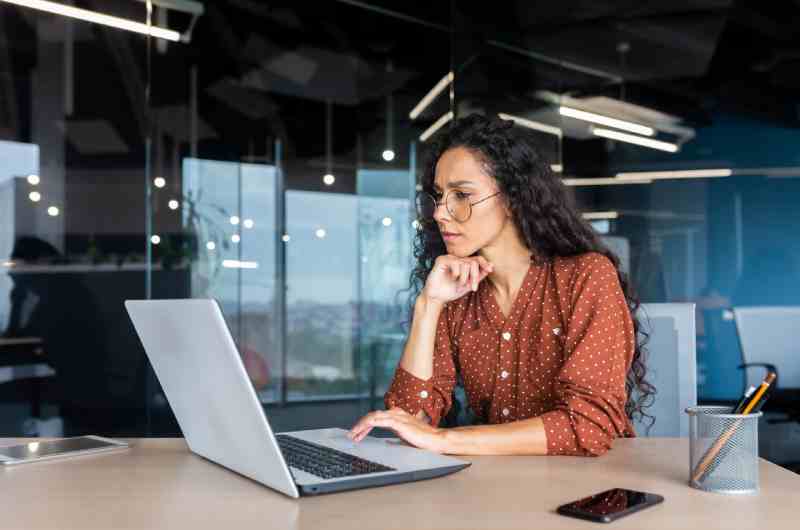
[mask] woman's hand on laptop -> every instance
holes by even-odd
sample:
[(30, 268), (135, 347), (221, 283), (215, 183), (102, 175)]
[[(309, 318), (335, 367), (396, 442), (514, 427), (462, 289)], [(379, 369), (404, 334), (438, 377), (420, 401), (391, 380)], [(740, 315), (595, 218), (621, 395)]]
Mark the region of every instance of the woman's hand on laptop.
[(445, 430), (432, 426), (421, 419), (410, 414), (401, 408), (395, 407), (387, 411), (375, 411), (366, 415), (357, 422), (348, 433), (348, 437), (355, 442), (359, 442), (369, 434), (373, 427), (380, 427), (392, 430), (404, 441), (418, 448), (424, 449), (438, 453), (446, 453), (445, 438)]

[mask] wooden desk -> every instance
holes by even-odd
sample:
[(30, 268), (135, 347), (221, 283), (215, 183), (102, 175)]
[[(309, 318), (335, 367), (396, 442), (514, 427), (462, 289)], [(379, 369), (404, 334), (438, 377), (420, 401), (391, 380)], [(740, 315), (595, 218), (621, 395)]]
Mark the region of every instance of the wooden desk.
[[(553, 513), (556, 505), (612, 487), (625, 487), (663, 494), (665, 503), (613, 523), (615, 529), (785, 529), (796, 528), (800, 501), (800, 476), (762, 460), (761, 465), (761, 493), (753, 496), (730, 496), (702, 492), (687, 487), (688, 439), (645, 439), (617, 440), (613, 450), (602, 458), (544, 457), (470, 457), (473, 466), (451, 476), (425, 481), (293, 500), (189, 453), (182, 439), (135, 439), (130, 451), (0, 469), (0, 526), (5, 529), (117, 529), (140, 528), (233, 529), (246, 528), (283, 529), (478, 529), (511, 528), (525, 530), (600, 528), (597, 524), (566, 518)], [(15, 443), (13, 439), (0, 439), (0, 446)]]

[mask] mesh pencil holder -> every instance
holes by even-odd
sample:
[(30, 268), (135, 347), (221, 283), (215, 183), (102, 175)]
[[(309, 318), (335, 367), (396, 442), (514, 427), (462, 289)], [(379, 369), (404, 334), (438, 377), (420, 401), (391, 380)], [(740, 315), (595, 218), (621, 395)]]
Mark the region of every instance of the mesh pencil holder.
[(729, 407), (709, 406), (687, 407), (686, 412), (689, 416), (690, 462), (689, 486), (709, 492), (736, 494), (750, 494), (758, 492), (759, 487), (758, 438), (758, 420), (762, 416), (761, 412), (746, 415), (729, 413)]

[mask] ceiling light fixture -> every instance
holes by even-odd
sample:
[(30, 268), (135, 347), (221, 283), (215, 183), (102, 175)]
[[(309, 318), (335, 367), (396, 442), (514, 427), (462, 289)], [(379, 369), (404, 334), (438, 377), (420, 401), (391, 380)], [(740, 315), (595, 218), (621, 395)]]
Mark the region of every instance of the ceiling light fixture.
[(561, 128), (517, 116), (511, 115), (504, 113), (498, 113), (498, 115), (501, 119), (513, 121), (521, 126), (549, 134), (557, 136), (560, 138), (564, 135)]
[(678, 170), (666, 171), (625, 172), (616, 174), (616, 178), (621, 180), (636, 179), (650, 179), (654, 180), (667, 179), (685, 179), (704, 178), (727, 177), (733, 175), (733, 170), (725, 168), (719, 169)]
[(424, 142), (440, 129), (443, 126), (454, 118), (454, 113), (451, 111), (442, 116), (427, 129), (421, 134), (419, 138), (421, 142)]
[(636, 123), (606, 116), (565, 106), (559, 106), (559, 114), (576, 119), (607, 126), (646, 136), (655, 136), (655, 129)]
[(566, 178), (561, 181), (568, 186), (592, 186), (615, 185), (649, 184), (653, 183), (651, 179), (628, 179), (606, 178)]
[(147, 24), (98, 12), (46, 0), (0, 0), (3, 2), (76, 19), (138, 33), (175, 42), (190, 42), (191, 32), (198, 17), (203, 14), (204, 8), (201, 3), (190, 0), (151, 0), (152, 4), (160, 7), (184, 12), (192, 14), (193, 18), (188, 30), (183, 34), (177, 31), (156, 26), (148, 26)]
[(333, 109), (332, 101), (328, 98), (325, 103), (325, 156), (326, 172), (323, 176), (323, 183), (328, 186), (331, 186), (335, 181), (335, 177), (333, 174), (333, 149), (332, 145)]
[(410, 120), (415, 120), (430, 104), (454, 79), (454, 73), (451, 71), (438, 82), (420, 101), (411, 111), (409, 114)]
[(610, 139), (638, 145), (672, 153), (679, 151), (679, 146), (675, 144), (643, 137), (632, 134), (624, 133), (607, 129), (593, 129), (592, 132), (594, 135)]
[(584, 212), (582, 215), (584, 219), (589, 220), (603, 220), (616, 219), (619, 217), (619, 213), (616, 211), (599, 211), (595, 212)]

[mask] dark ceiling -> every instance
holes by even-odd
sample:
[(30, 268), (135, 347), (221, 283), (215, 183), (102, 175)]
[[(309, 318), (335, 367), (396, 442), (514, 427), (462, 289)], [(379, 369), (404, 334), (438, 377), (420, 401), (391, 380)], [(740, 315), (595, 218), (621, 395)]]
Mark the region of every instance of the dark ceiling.
[[(268, 152), (272, 137), (284, 138), (287, 158), (318, 158), (325, 154), (325, 100), (335, 106), (333, 149), (339, 157), (354, 158), (358, 149), (368, 161), (384, 140), (387, 96), (392, 93), (397, 142), (413, 139), (447, 109), (447, 97), (441, 97), (419, 121), (409, 124), (408, 111), (452, 66), (457, 75), (455, 99), (490, 108), (494, 102), (515, 102), (518, 107), (541, 105), (530, 94), (540, 88), (577, 96), (608, 95), (669, 112), (696, 126), (708, 125), (719, 111), (736, 112), (790, 127), (800, 126), (800, 1), (738, 2), (729, 0), (615, 1), (582, 0), (465, 2), (299, 1), (218, 0), (204, 3), (207, 11), (198, 21), (191, 44), (169, 44), (166, 50), (151, 49), (151, 116), (164, 135), (166, 144), (185, 141), (192, 66), (197, 66), (202, 152), (228, 159)], [(145, 94), (148, 78), (146, 40), (138, 36), (86, 25), (79, 32), (76, 45), (76, 107), (68, 123), (108, 120), (129, 149), (126, 153), (85, 156), (72, 144), (67, 157), (72, 165), (99, 166), (128, 163), (140, 157), (147, 120)], [(0, 7), (0, 69), (15, 79), (16, 98), (3, 97), (0, 104), (32, 107), (29, 82), (43, 43), (33, 26), (42, 18), (18, 7)], [(82, 0), (75, 4), (129, 16), (142, 17), (141, 2)], [(23, 109), (18, 128), (4, 135), (23, 139), (30, 128), (23, 117), (32, 115)], [(189, 21), (184, 15), (169, 15), (170, 27), (184, 27)]]

